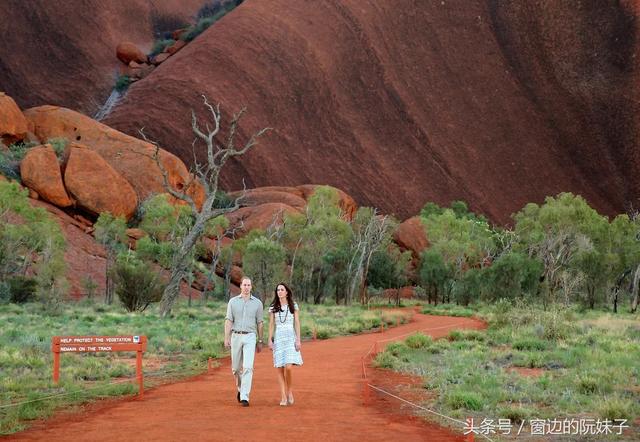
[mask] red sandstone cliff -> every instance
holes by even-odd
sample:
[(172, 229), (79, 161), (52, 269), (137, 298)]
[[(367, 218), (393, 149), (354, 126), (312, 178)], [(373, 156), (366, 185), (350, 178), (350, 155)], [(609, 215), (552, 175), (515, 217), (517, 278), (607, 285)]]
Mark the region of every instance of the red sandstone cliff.
[(34, 106), (46, 104), (60, 105), (92, 115), (109, 95), (115, 83), (119, 62), (115, 56), (117, 44), (123, 41), (132, 41), (142, 48), (149, 50), (154, 39), (154, 31), (188, 22), (206, 0), (107, 0), (60, 1), (4, 0), (0, 2), (0, 91), (6, 91), (24, 109)]
[[(238, 189), (245, 177), (248, 187), (325, 182), (345, 190), (361, 205), (372, 205), (404, 217), (415, 214), (428, 199), (444, 204), (453, 199), (466, 199), (473, 208), (503, 223), (524, 204), (564, 190), (581, 194), (600, 211), (610, 214), (638, 205), (638, 179), (637, 118), (640, 101), (636, 63), (638, 19), (631, 3), (534, 1), (525, 2), (481, 1), (391, 1), (331, 0), (322, 1), (248, 0), (142, 80), (131, 86), (125, 100), (105, 122), (115, 128), (134, 135), (143, 125), (161, 144), (188, 162), (191, 156), (190, 108), (202, 109), (199, 94), (205, 93), (211, 101), (220, 102), (227, 114), (246, 104), (250, 109), (241, 136), (266, 125), (276, 129), (240, 163), (232, 163), (222, 178), (223, 188)], [(20, 59), (14, 62), (24, 77), (37, 76), (45, 70)], [(84, 102), (88, 89), (77, 91), (70, 85), (67, 100)], [(22, 43), (14, 39), (9, 55), (20, 57)], [(48, 94), (45, 84), (35, 82), (30, 90), (37, 94)], [(43, 54), (32, 52), (29, 59), (48, 60)], [(112, 41), (136, 38), (121, 34)], [(53, 28), (60, 34), (65, 30), (57, 24)], [(44, 18), (33, 26), (43, 28)], [(119, 6), (103, 6), (114, 12)], [(69, 23), (80, 24), (69, 15)]]

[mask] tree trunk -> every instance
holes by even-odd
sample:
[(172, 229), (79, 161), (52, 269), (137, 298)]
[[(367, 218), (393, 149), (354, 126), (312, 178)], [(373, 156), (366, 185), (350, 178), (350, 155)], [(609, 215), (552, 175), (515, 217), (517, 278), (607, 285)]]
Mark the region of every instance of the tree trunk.
[(167, 317), (170, 313), (173, 306), (179, 295), (180, 282), (185, 277), (186, 269), (190, 255), (198, 239), (204, 230), (205, 223), (208, 222), (210, 210), (213, 203), (213, 197), (210, 197), (211, 201), (207, 200), (204, 205), (201, 212), (198, 216), (194, 225), (185, 238), (173, 258), (172, 263), (170, 280), (164, 291), (160, 305), (160, 313), (161, 317)]
[(636, 268), (634, 273), (632, 285), (631, 302), (631, 312), (634, 313), (637, 311), (639, 300), (640, 291), (638, 286), (640, 282), (640, 263)]

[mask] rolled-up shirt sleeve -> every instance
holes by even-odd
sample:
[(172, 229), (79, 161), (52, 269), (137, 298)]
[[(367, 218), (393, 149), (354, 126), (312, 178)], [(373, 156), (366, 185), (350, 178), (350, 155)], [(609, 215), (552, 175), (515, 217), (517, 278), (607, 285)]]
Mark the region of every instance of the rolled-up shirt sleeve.
[(228, 303), (227, 310), (225, 318), (227, 320), (234, 322), (234, 320), (232, 308), (232, 301), (231, 299)]

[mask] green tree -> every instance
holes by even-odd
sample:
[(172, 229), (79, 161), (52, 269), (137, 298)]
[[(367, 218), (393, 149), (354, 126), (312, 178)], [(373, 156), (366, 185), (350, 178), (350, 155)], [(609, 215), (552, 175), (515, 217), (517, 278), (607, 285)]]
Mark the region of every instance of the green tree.
[(257, 293), (261, 300), (265, 301), (274, 288), (277, 283), (283, 281), (285, 270), (285, 260), (286, 254), (282, 245), (265, 237), (260, 237), (255, 239), (248, 244), (243, 257), (243, 271), (252, 278)]
[(339, 196), (335, 190), (327, 186), (319, 186), (309, 199), (306, 212), (302, 217), (287, 217), (282, 235), (285, 244), (294, 244), (293, 249), (290, 253), (292, 287), (295, 292), (301, 294), (301, 298), (306, 301), (310, 297), (316, 303), (321, 302), (328, 293), (328, 288), (335, 280), (332, 276), (332, 269), (343, 265), (335, 259), (343, 255), (340, 251), (347, 247), (352, 233), (350, 225), (343, 219), (339, 205)]
[(500, 299), (506, 299), (513, 300), (528, 295), (532, 296), (536, 294), (538, 288), (540, 276), (543, 270), (543, 265), (538, 259), (528, 257), (526, 254), (518, 252), (511, 252), (499, 256), (490, 266), (486, 268), (483, 276), (485, 287), (484, 298), (490, 301), (496, 301)]
[(401, 252), (399, 248), (395, 243), (390, 242), (387, 246), (379, 249), (373, 253), (367, 279), (367, 285), (381, 289), (385, 289), (392, 288), (397, 290), (396, 304), (399, 304), (400, 299), (399, 294), (399, 289), (408, 283), (408, 271), (411, 260), (411, 251)]
[(555, 197), (547, 197), (543, 206), (531, 203), (513, 216), (516, 223), (515, 232), (519, 239), (518, 249), (524, 251), (528, 256), (538, 258), (543, 264), (543, 301), (545, 305), (549, 302), (556, 302), (560, 294), (567, 303), (573, 295), (580, 292), (578, 286), (583, 282), (594, 290), (600, 284), (598, 272), (600, 271), (606, 242), (608, 224), (607, 219), (592, 209), (582, 197), (567, 193), (562, 193)]
[(108, 212), (102, 212), (98, 218), (95, 225), (95, 237), (97, 241), (105, 247), (107, 257), (106, 261), (105, 276), (105, 302), (110, 305), (113, 300), (113, 291), (112, 270), (118, 253), (126, 249), (127, 236), (126, 233), (126, 223), (124, 217), (115, 217)]
[(144, 311), (151, 303), (155, 303), (160, 301), (164, 289), (164, 285), (159, 276), (159, 272), (154, 271), (149, 264), (137, 258), (134, 252), (130, 251), (119, 255), (114, 266), (111, 270), (115, 286), (115, 291), (122, 305), (130, 312), (139, 311)]
[(421, 284), (426, 290), (429, 303), (433, 302), (436, 306), (438, 303), (438, 297), (441, 293), (443, 297), (443, 302), (445, 302), (445, 289), (447, 286), (447, 282), (453, 278), (453, 271), (451, 265), (447, 264), (439, 251), (431, 249), (427, 249), (421, 254), (420, 261), (420, 269), (419, 276)]
[[(142, 130), (140, 132), (144, 139), (156, 146), (154, 157), (156, 163), (162, 174), (166, 191), (172, 196), (187, 203), (192, 210), (194, 221), (179, 243), (173, 256), (170, 271), (169, 281), (164, 291), (160, 308), (160, 313), (162, 317), (168, 316), (179, 294), (180, 283), (190, 272), (190, 267), (193, 261), (194, 249), (201, 238), (210, 220), (233, 210), (239, 207), (238, 201), (231, 207), (218, 208), (219, 198), (218, 187), (220, 174), (227, 161), (233, 158), (242, 156), (257, 144), (257, 140), (270, 129), (262, 129), (250, 136), (242, 147), (237, 147), (235, 138), (241, 118), (244, 114), (245, 109), (234, 115), (223, 144), (218, 144), (221, 119), (221, 114), (219, 106), (215, 107), (208, 102), (207, 98), (203, 96), (204, 107), (210, 112), (212, 128), (208, 123), (205, 134), (199, 124), (195, 112), (192, 111), (192, 128), (197, 140), (204, 143), (206, 147), (205, 154), (206, 163), (202, 164), (195, 160), (194, 167), (194, 181), (189, 183), (181, 189), (175, 189), (169, 184), (168, 172), (160, 157), (160, 148), (158, 144), (148, 139)], [(201, 206), (197, 205), (189, 192), (194, 189), (196, 178), (203, 187), (205, 199)]]

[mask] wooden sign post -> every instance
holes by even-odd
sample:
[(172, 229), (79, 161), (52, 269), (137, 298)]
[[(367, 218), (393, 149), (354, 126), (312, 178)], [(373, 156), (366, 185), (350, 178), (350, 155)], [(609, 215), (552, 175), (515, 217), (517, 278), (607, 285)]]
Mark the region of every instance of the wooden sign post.
[(54, 356), (53, 367), (53, 379), (54, 383), (58, 383), (59, 379), (60, 365), (60, 354), (70, 352), (104, 352), (127, 351), (134, 351), (137, 353), (136, 366), (136, 375), (139, 385), (139, 397), (143, 397), (144, 392), (143, 383), (142, 357), (147, 345), (147, 340), (146, 336), (54, 336), (52, 339), (52, 351)]

